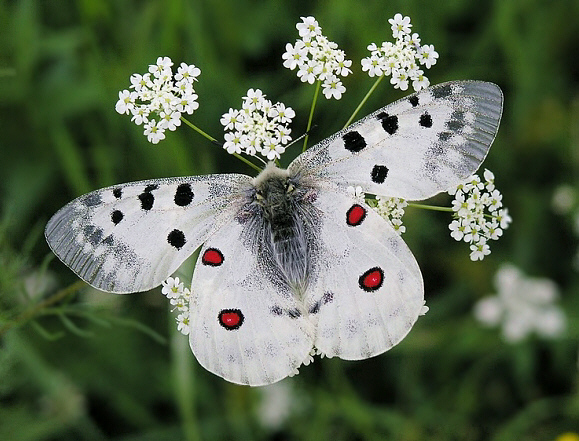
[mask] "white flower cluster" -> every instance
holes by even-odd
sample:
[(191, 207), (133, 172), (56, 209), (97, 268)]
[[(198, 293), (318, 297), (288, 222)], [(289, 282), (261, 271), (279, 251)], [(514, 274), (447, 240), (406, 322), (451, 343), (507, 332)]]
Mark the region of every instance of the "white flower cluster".
[(144, 132), (149, 142), (156, 144), (166, 137), (164, 133), (166, 129), (173, 131), (181, 124), (181, 113), (192, 114), (199, 106), (193, 85), (200, 73), (199, 68), (183, 63), (177, 68), (177, 72), (174, 76), (172, 70), (173, 63), (169, 57), (158, 57), (156, 64), (149, 66), (149, 72), (142, 75), (138, 74), (133, 74), (130, 79), (131, 83), (130, 90), (119, 91), (119, 99), (115, 107), (117, 112), (121, 114), (132, 114), (132, 120), (135, 124), (144, 126)]
[(258, 152), (269, 160), (278, 159), (285, 150), (285, 146), (291, 139), (289, 126), (296, 113), (290, 108), (281, 103), (272, 104), (259, 89), (249, 89), (243, 100), (242, 109), (238, 110), (230, 108), (228, 112), (223, 115), (220, 121), (227, 132), (224, 136), (225, 140), (223, 147), (231, 154), (236, 153), (243, 153), (254, 157)]
[(380, 47), (373, 43), (368, 46), (371, 56), (361, 60), (362, 70), (367, 72), (370, 77), (386, 75), (392, 77), (390, 81), (397, 89), (408, 90), (410, 80), (415, 91), (426, 88), (430, 83), (423, 70), (418, 67), (418, 63), (428, 69), (435, 64), (439, 55), (434, 49), (434, 45), (420, 45), (420, 36), (416, 33), (411, 34), (410, 17), (404, 17), (398, 12), (393, 19), (389, 19), (395, 43), (389, 42), (383, 42)]
[(339, 99), (346, 90), (338, 76), (344, 77), (353, 72), (349, 69), (353, 61), (346, 59), (344, 51), (339, 49), (336, 43), (330, 41), (322, 34), (322, 30), (315, 18), (311, 17), (302, 17), (302, 22), (296, 25), (301, 39), (296, 40), (294, 45), (287, 43), (286, 52), (281, 56), (284, 60), (283, 66), (292, 70), (298, 69), (297, 74), (301, 81), (312, 84), (318, 80), (322, 82), (324, 96), (328, 99), (332, 98)]
[(182, 281), (181, 283), (178, 277), (174, 278), (170, 277), (162, 283), (162, 293), (170, 300), (170, 304), (174, 306), (173, 311), (177, 311), (178, 314), (176, 319), (178, 330), (185, 335), (188, 335), (190, 331), (189, 318), (189, 308), (191, 300), (191, 291), (186, 287)]
[(372, 207), (385, 219), (390, 223), (396, 232), (400, 235), (406, 231), (406, 227), (402, 223), (402, 217), (404, 214), (404, 209), (408, 204), (403, 198), (388, 197), (376, 195), (376, 206)]
[(558, 292), (556, 285), (552, 280), (543, 278), (533, 278), (525, 276), (519, 269), (509, 263), (499, 269), (495, 276), (495, 285), (498, 292), (496, 295), (488, 296), (478, 301), (474, 308), (474, 315), (482, 324), (492, 327), (501, 326), (504, 339), (510, 343), (515, 343), (534, 333), (545, 338), (555, 338), (561, 336), (566, 327), (566, 319), (562, 310), (556, 303)]
[(451, 237), (458, 241), (463, 241), (470, 244), (470, 260), (483, 260), (486, 255), (490, 254), (489, 240), (496, 240), (503, 234), (503, 230), (507, 228), (512, 220), (508, 213), (508, 209), (502, 207), (502, 194), (494, 187), (494, 174), (485, 168), (483, 176), (486, 182), (482, 182), (479, 176), (473, 175), (464, 183), (459, 185), (448, 193), (455, 197), (452, 203), (452, 208), (454, 212), (454, 219), (449, 226)]

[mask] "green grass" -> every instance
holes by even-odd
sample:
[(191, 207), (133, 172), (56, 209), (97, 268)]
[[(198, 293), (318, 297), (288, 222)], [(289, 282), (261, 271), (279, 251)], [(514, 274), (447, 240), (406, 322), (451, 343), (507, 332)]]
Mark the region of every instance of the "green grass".
[[(421, 2), (416, 0), (387, 2), (342, 0), (312, 4), (306, 9), (278, 0), (257, 3), (245, 0), (219, 2), (108, 0), (0, 1), (0, 439), (13, 441), (62, 440), (383, 440), (548, 441), (565, 432), (579, 432), (578, 354), (579, 340), (579, 278), (573, 262), (578, 243), (571, 215), (557, 215), (551, 208), (552, 193), (562, 182), (577, 187), (579, 135), (579, 63), (577, 59), (579, 2), (530, 0)], [(130, 74), (143, 71), (161, 55), (200, 66), (202, 73), (196, 88), (200, 104), (191, 121), (217, 139), (223, 137), (219, 117), (231, 107), (238, 108), (248, 87), (261, 88), (271, 100), (283, 102), (297, 111), (291, 133), (304, 133), (313, 92), (281, 65), (285, 44), (296, 39), (295, 25), (300, 16), (315, 15), (327, 36), (338, 44), (354, 62), (355, 73), (344, 81), (347, 91), (341, 101), (318, 99), (310, 145), (340, 129), (374, 82), (358, 69), (368, 44), (390, 38), (388, 19), (398, 12), (411, 16), (414, 30), (440, 53), (439, 63), (427, 73), (433, 84), (454, 79), (479, 79), (499, 83), (505, 94), (505, 110), (499, 134), (484, 165), (493, 171), (514, 221), (483, 262), (471, 263), (465, 246), (448, 237), (448, 214), (407, 209), (405, 238), (423, 269), (429, 310), (400, 345), (380, 357), (358, 362), (319, 358), (278, 389), (247, 388), (229, 384), (200, 367), (189, 350), (186, 338), (175, 332), (169, 308), (159, 289), (129, 296), (106, 294), (86, 287), (52, 255), (43, 237), (44, 224), (56, 210), (76, 196), (101, 187), (139, 179), (235, 171), (254, 175), (254, 171), (184, 125), (157, 146), (147, 143), (139, 128), (113, 110), (119, 90), (128, 88)], [(514, 345), (504, 343), (498, 331), (481, 328), (471, 314), (476, 300), (494, 291), (493, 275), (503, 262), (511, 262), (530, 275), (550, 278), (558, 284), (568, 323), (566, 335), (553, 341), (532, 338)], [(404, 95), (383, 82), (361, 110), (360, 117)], [(266, 410), (276, 410), (275, 396), (288, 398), (287, 415), (276, 422), (268, 419)], [(298, 146), (281, 159), (287, 165)]]

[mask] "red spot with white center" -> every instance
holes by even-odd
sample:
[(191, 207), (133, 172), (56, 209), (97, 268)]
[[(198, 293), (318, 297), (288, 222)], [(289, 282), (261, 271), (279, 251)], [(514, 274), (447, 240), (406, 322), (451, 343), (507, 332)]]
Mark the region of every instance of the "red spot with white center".
[(346, 220), (348, 225), (353, 226), (357, 226), (361, 224), (364, 220), (367, 214), (367, 210), (359, 204), (355, 204), (346, 212)]
[(228, 330), (234, 330), (239, 328), (243, 323), (244, 319), (243, 315), (239, 309), (225, 309), (220, 312), (218, 316), (219, 324), (223, 327)]
[(368, 270), (360, 276), (359, 281), (359, 286), (364, 290), (369, 292), (374, 291), (378, 289), (382, 286), (384, 278), (384, 273), (382, 269), (378, 267), (375, 267)]
[(208, 248), (203, 254), (202, 259), (202, 263), (205, 265), (214, 266), (218, 266), (222, 264), (224, 260), (224, 256), (218, 249), (214, 248)]

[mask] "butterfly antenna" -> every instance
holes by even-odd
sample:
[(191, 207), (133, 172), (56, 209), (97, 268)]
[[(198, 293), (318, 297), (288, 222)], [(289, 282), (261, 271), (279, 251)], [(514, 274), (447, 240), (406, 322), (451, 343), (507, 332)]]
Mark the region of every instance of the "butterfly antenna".
[(305, 132), (300, 136), (294, 140), (289, 144), (288, 144), (286, 148), (288, 148), (294, 144), (301, 140), (306, 136), (307, 136), (318, 127), (315, 124), (311, 126), (309, 130)]

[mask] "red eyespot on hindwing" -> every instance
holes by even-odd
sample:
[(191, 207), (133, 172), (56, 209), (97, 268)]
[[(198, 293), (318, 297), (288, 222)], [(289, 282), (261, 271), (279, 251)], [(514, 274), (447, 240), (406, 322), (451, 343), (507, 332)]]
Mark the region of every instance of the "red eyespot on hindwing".
[(203, 254), (202, 259), (202, 263), (205, 265), (214, 266), (218, 266), (222, 264), (224, 260), (224, 257), (220, 250), (213, 248), (208, 248)]
[(218, 318), (219, 324), (227, 330), (234, 330), (239, 328), (243, 323), (244, 319), (243, 315), (239, 309), (224, 309), (218, 314)]
[(364, 220), (367, 214), (367, 210), (359, 204), (355, 204), (346, 212), (346, 220), (348, 225), (353, 226), (357, 226), (361, 224)]
[(378, 267), (373, 267), (362, 274), (359, 279), (359, 287), (368, 292), (374, 291), (378, 289), (382, 286), (384, 278), (384, 273), (382, 269)]

